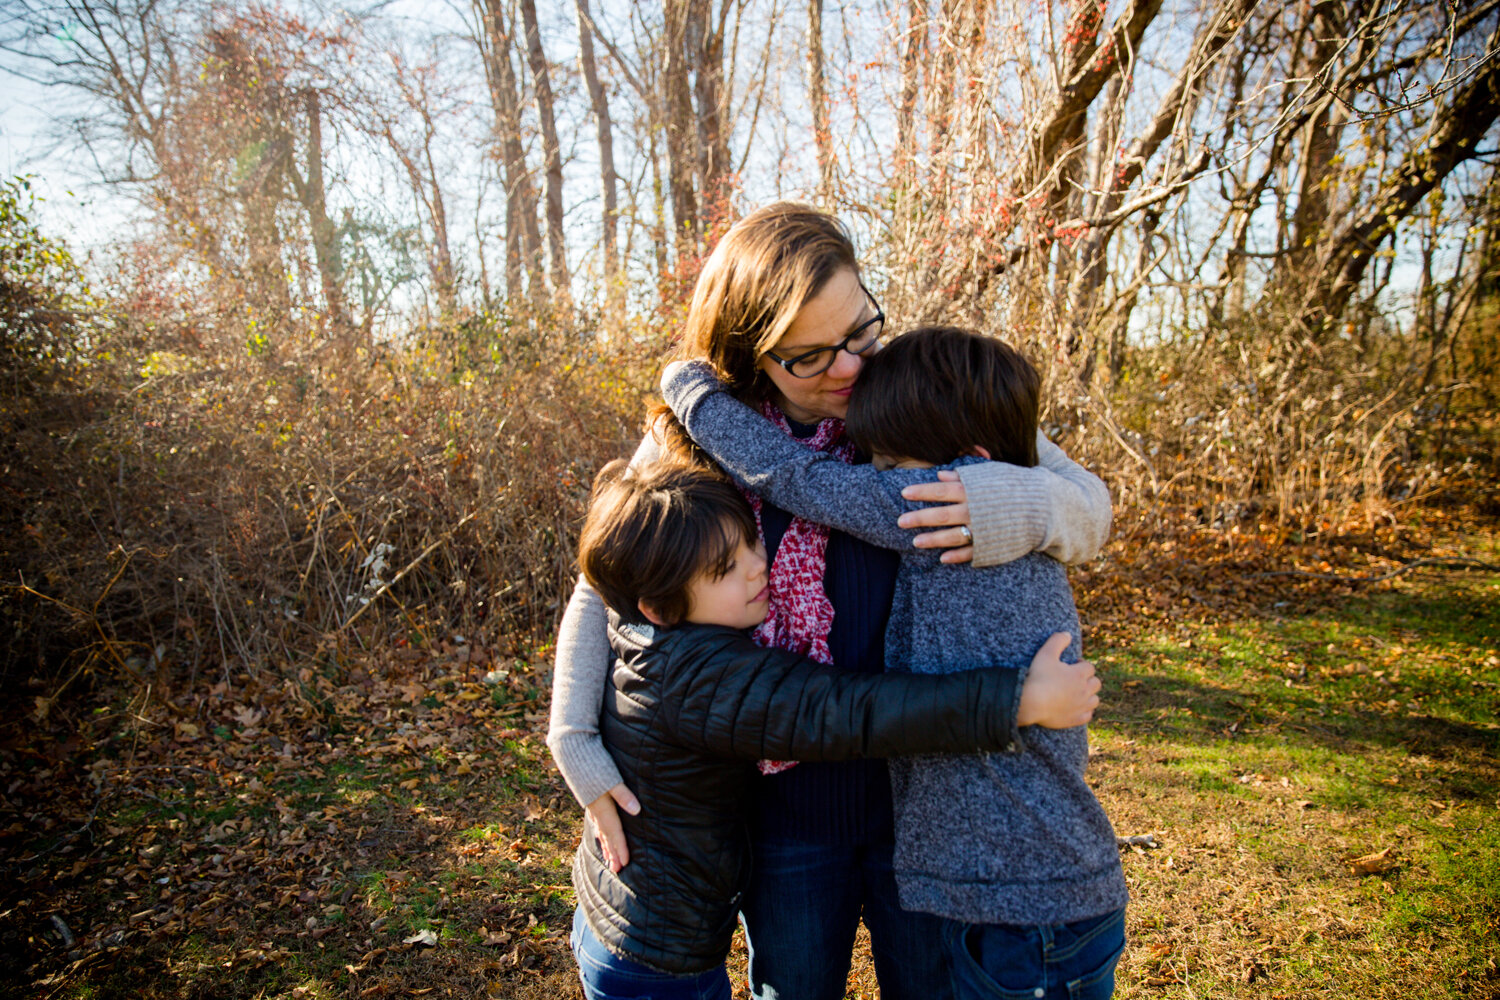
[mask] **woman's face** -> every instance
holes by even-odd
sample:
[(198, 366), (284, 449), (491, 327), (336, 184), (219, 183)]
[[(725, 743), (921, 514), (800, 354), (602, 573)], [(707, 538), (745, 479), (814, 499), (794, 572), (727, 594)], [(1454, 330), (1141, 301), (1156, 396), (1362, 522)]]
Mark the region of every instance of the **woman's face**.
[[(821, 291), (803, 306), (783, 336), (769, 352), (788, 360), (815, 349), (837, 345), (857, 327), (876, 314), (876, 308), (862, 287), (854, 270), (844, 268), (830, 277)], [(848, 409), (849, 397), (863, 364), (862, 357), (839, 350), (832, 365), (822, 374), (808, 378), (797, 378), (768, 356), (762, 356), (757, 363), (773, 384), (776, 401), (788, 418), (801, 423), (812, 423), (824, 418), (844, 418)]]

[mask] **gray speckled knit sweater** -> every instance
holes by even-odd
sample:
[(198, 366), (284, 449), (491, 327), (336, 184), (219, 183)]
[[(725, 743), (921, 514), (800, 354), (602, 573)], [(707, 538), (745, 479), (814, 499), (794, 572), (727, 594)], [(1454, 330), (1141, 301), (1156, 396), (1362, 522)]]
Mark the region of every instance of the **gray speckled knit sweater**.
[[(1025, 752), (1016, 754), (934, 755), (890, 761), (896, 810), (896, 873), (902, 906), (961, 921), (1033, 926), (1074, 922), (1124, 907), (1127, 893), (1112, 827), (1084, 778), (1088, 750), (1086, 729), (1051, 730), (1033, 726), (1023, 731)], [(663, 386), (666, 399), (691, 435), (739, 482), (794, 514), (824, 523), (903, 554), (886, 639), (887, 668), (945, 673), (992, 665), (1025, 669), (1037, 648), (1054, 632), (1067, 631), (1075, 637), (1064, 658), (1078, 658), (1079, 623), (1063, 565), (1047, 555), (1034, 553), (990, 569), (940, 563), (938, 551), (911, 548), (910, 533), (894, 527), (898, 514), (920, 506), (901, 499), (903, 486), (934, 479), (934, 469), (876, 471), (872, 466), (848, 465), (797, 444), (724, 391), (708, 366), (691, 364), (672, 369)]]

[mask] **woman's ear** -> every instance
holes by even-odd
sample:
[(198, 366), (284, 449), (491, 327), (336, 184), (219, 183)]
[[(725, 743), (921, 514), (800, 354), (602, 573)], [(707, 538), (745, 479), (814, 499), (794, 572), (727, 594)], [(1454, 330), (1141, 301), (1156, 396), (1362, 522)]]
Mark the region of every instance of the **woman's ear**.
[(979, 445), (974, 445), (966, 454), (987, 460), (990, 460), (992, 456), (988, 449)]
[(668, 623), (656, 612), (648, 605), (644, 599), (638, 599), (637, 605), (638, 609), (645, 618), (654, 625), (660, 627), (668, 627)]

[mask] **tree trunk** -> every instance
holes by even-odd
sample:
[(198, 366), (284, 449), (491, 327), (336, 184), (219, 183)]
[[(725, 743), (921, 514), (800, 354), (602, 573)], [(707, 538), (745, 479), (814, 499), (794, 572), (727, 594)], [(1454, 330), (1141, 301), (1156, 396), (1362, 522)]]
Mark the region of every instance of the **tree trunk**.
[(475, 0), (483, 24), (484, 38), (479, 40), (495, 117), (495, 134), (501, 150), (502, 177), (506, 191), (506, 262), (507, 298), (514, 303), (521, 300), (523, 269), (529, 283), (532, 302), (540, 302), (547, 297), (542, 264), (543, 252), (538, 217), (538, 199), (527, 168), (521, 137), (520, 103), (511, 55), (514, 40), (504, 20), (504, 0)]
[[(1092, 193), (1081, 214), (1088, 233), (1079, 241), (1077, 276), (1069, 290), (1066, 320), (1070, 327), (1069, 342), (1082, 343), (1089, 339), (1088, 328), (1098, 321), (1099, 297), (1105, 280), (1108, 245), (1120, 221), (1111, 218), (1123, 204), (1125, 194), (1180, 123), (1193, 120), (1207, 80), (1225, 47), (1236, 35), (1259, 0), (1227, 0), (1200, 35), (1172, 86), (1165, 92), (1145, 130), (1134, 139), (1117, 160), (1114, 154), (1118, 143), (1123, 107), (1119, 101), (1123, 84), (1122, 76), (1113, 77), (1106, 86), (1090, 154), (1094, 161), (1089, 173)], [(1117, 374), (1122, 361), (1121, 347), (1111, 339), (1110, 368)], [(1128, 314), (1110, 319), (1116, 329), (1122, 329), (1129, 319)], [(1143, 240), (1155, 231), (1155, 221), (1142, 227)], [(1181, 181), (1183, 177), (1162, 176), (1163, 185)], [(1149, 260), (1149, 250), (1143, 246), (1138, 259)]]
[(541, 44), (534, 0), (519, 0), (525, 33), (527, 59), (533, 82), (534, 100), (542, 134), (545, 169), (545, 208), (550, 268), (554, 291), (564, 303), (570, 300), (570, 279), (566, 259), (566, 243), (563, 223), (562, 162), (556, 126), (547, 60)]
[(808, 0), (808, 21), (806, 37), (808, 89), (812, 112), (814, 140), (818, 173), (818, 203), (826, 207), (832, 204), (835, 184), (834, 167), (828, 98), (825, 79), (822, 22), (823, 0)]
[[(1292, 214), (1286, 252), (1276, 264), (1285, 288), (1298, 281), (1295, 276), (1306, 276), (1318, 270), (1317, 253), (1327, 245), (1324, 239), (1333, 217), (1331, 190), (1339, 144), (1339, 134), (1346, 116), (1342, 101), (1330, 90), (1318, 100), (1301, 130), (1300, 143), (1301, 158), (1296, 177), (1297, 204)], [(1341, 6), (1329, 0), (1319, 0), (1312, 5), (1309, 35), (1312, 49), (1299, 76), (1326, 82), (1334, 75), (1334, 64), (1347, 44)]]
[(305, 93), (308, 135), (305, 184), (297, 184), (299, 199), (308, 213), (327, 319), (337, 331), (347, 325), (342, 285), (343, 271), (337, 228), (328, 215), (323, 170), (322, 118), (319, 91), (309, 88)]
[(579, 46), (579, 63), (589, 96), (596, 126), (596, 138), (599, 150), (601, 195), (603, 213), (602, 264), (607, 316), (616, 321), (622, 317), (624, 304), (624, 287), (620, 277), (617, 244), (617, 178), (613, 155), (612, 125), (606, 93), (599, 78), (594, 55), (592, 21), (588, 11), (588, 0), (575, 0)]
[(937, 47), (929, 63), (930, 74), (926, 89), (926, 103), (928, 134), (929, 172), (945, 178), (946, 155), (951, 147), (951, 134), (957, 101), (955, 37), (960, 0), (943, 0), (941, 19), (938, 24)]
[(914, 186), (916, 178), (916, 143), (915, 114), (920, 92), (920, 81), (928, 33), (927, 0), (907, 0), (908, 17), (906, 31), (901, 44), (901, 88), (897, 111), (897, 127), (895, 165), (897, 175), (906, 187)]
[(697, 173), (696, 154), (697, 126), (694, 114), (687, 47), (689, 4), (695, 0), (666, 0), (663, 39), (665, 54), (662, 82), (665, 93), (666, 120), (665, 125), (668, 166), (668, 181), (673, 212), (674, 239), (680, 264), (696, 254), (700, 233), (697, 196), (693, 186)]
[(1019, 187), (1023, 192), (1042, 185), (1048, 190), (1047, 205), (1056, 207), (1064, 196), (1057, 172), (1066, 160), (1079, 151), (1071, 145), (1083, 134), (1080, 121), (1109, 79), (1121, 72), (1125, 61), (1139, 50), (1141, 36), (1160, 10), (1162, 0), (1131, 0), (1101, 43), (1098, 31), (1102, 7), (1085, 3), (1070, 20), (1064, 42), (1066, 47), (1059, 92), (1031, 130), (1031, 153), (1027, 176)]
[(717, 24), (710, 24), (710, 0), (692, 0), (689, 12), (688, 51), (694, 55), (694, 95), (697, 107), (697, 119), (701, 226), (720, 219), (727, 213), (731, 184), (724, 86), (724, 34), (729, 2), (722, 2)]
[[(1342, 314), (1381, 243), (1392, 235), (1396, 226), (1435, 186), (1443, 182), (1458, 164), (1484, 152), (1477, 145), (1500, 115), (1500, 59), (1489, 59), (1446, 107), (1436, 107), (1424, 142), (1410, 150), (1395, 168), (1384, 171), (1379, 187), (1361, 202), (1366, 207), (1337, 233), (1327, 254), (1321, 256), (1331, 263), (1323, 272), (1322, 293), (1310, 299), (1298, 318), (1305, 329), (1315, 329)], [(1492, 52), (1500, 38), (1492, 35), (1486, 49)]]
[(433, 134), (426, 110), (422, 109), (424, 122), (428, 127), (424, 136), (423, 151), (427, 167), (430, 189), (429, 209), (434, 233), (432, 270), (441, 312), (446, 317), (453, 317), (457, 309), (456, 277), (453, 265), (445, 202), (438, 174), (432, 155), (432, 142)]
[(668, 238), (669, 225), (667, 207), (668, 200), (667, 183), (664, 179), (662, 167), (662, 138), (663, 128), (658, 106), (655, 101), (648, 105), (648, 149), (651, 177), (652, 211), (653, 224), (651, 233), (658, 286), (662, 287), (669, 268), (669, 247), (671, 242)]

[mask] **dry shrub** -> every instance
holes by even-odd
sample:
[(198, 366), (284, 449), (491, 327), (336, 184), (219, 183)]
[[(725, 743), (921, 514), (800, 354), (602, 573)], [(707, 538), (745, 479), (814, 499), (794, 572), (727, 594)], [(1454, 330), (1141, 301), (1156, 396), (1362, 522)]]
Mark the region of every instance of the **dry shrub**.
[(1221, 526), (1252, 517), (1266, 517), (1298, 530), (1358, 520), (1370, 525), (1388, 519), (1399, 504), (1424, 500), (1446, 485), (1474, 479), (1475, 469), (1493, 469), (1492, 424), (1483, 418), (1461, 372), (1452, 377), (1435, 377), (1425, 346), (1375, 320), (1360, 328), (1350, 323), (1324, 338), (1292, 334), (1273, 320), (1248, 319), (1232, 329), (1212, 329), (1132, 350), (1118, 380), (1085, 392), (1054, 376), (1054, 418), (1081, 458), (1110, 480), (1121, 506), (1148, 507), (1165, 502), (1195, 506), (1203, 523)]
[(600, 357), (590, 336), (482, 315), (387, 343), (329, 346), (311, 330), (288, 328), (248, 337), (232, 318), (164, 312), (113, 318), (85, 380), (6, 428), (7, 488), (3, 501), (7, 624), (17, 638), (5, 653), (4, 678), (38, 677), (52, 694), (73, 679), (104, 668), (159, 687), (214, 672), (283, 669), (321, 652), (324, 664), (350, 643), (425, 642), (457, 632), (524, 642), (551, 630), (574, 577), (573, 541), (594, 469), (631, 446), (660, 345), (635, 342)]

